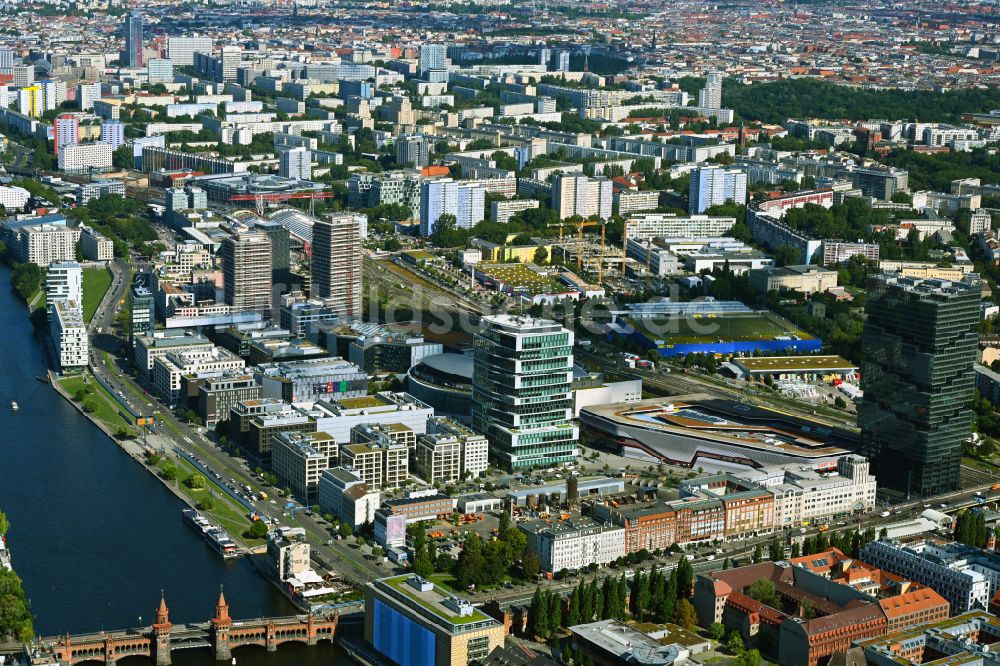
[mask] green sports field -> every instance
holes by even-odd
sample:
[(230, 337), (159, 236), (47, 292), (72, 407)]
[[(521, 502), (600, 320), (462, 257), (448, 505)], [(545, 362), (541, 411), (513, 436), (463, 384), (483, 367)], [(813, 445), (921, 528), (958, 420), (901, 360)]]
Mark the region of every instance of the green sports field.
[(719, 341), (736, 342), (773, 339), (778, 336), (788, 336), (803, 339), (812, 339), (810, 335), (798, 329), (790, 323), (776, 316), (756, 314), (747, 315), (726, 315), (689, 317), (677, 317), (639, 320), (629, 319), (629, 323), (651, 340), (661, 339), (674, 344), (709, 342)]

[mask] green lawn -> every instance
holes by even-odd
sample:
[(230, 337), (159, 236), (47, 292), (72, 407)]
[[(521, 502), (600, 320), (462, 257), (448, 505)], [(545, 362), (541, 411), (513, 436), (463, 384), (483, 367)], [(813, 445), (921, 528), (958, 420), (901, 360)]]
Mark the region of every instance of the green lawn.
[(192, 489), (182, 482), (194, 472), (202, 473), (185, 459), (179, 457), (173, 460), (178, 469), (177, 487), (182, 493), (190, 498), (196, 503), (208, 493), (213, 493), (215, 500), (215, 507), (211, 510), (201, 512), (208, 517), (223, 526), (233, 537), (242, 541), (251, 547), (262, 544), (263, 540), (246, 539), (241, 535), (250, 527), (250, 521), (245, 515), (245, 508), (235, 502), (223, 489), (219, 488), (212, 478), (206, 477), (205, 487), (201, 489)]
[(102, 299), (112, 283), (112, 274), (107, 268), (99, 267), (95, 268), (85, 268), (82, 272), (83, 300), (83, 313), (85, 322), (89, 323), (94, 315)]
[(88, 394), (81, 403), (85, 406), (89, 405), (93, 406), (92, 414), (114, 432), (116, 432), (123, 427), (131, 431), (134, 424), (119, 412), (124, 409), (113, 396), (109, 393), (89, 374), (83, 374), (66, 377), (59, 381), (64, 390), (76, 401), (75, 397), (80, 390), (84, 391)]

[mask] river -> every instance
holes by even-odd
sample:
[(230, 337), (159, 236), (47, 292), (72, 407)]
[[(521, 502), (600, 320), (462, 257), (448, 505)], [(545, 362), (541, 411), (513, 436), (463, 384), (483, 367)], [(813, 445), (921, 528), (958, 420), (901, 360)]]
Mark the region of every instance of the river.
[[(222, 584), (234, 619), (295, 613), (293, 606), (243, 560), (223, 561), (181, 519), (182, 502), (117, 447), (114, 442), (47, 385), (34, 379), (46, 371), (42, 353), (29, 321), (26, 308), (9, 287), (10, 268), (0, 264), (0, 422), (4, 436), (0, 441), (0, 508), (12, 522), (8, 537), (14, 568), (21, 577), (35, 617), (36, 632), (46, 636), (125, 628), (150, 624), (163, 590), (173, 623), (204, 621), (211, 617)], [(252, 648), (234, 652), (240, 665), (349, 663), (337, 648), (325, 644), (319, 647), (282, 646), (275, 654)], [(208, 652), (175, 652), (173, 663), (184, 666), (216, 663)], [(9, 407), (14, 399), (21, 409), (13, 413)]]

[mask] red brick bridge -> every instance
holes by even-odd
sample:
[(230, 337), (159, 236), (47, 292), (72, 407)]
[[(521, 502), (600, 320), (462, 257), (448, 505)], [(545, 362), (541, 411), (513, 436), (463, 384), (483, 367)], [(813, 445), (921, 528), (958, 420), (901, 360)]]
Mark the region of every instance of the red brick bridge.
[(231, 660), (233, 649), (244, 646), (261, 646), (272, 652), (282, 643), (293, 642), (314, 645), (323, 640), (333, 641), (339, 618), (338, 612), (277, 617), (239, 621), (231, 619), (225, 595), (220, 591), (214, 618), (205, 623), (175, 625), (169, 621), (169, 613), (164, 597), (155, 613), (156, 620), (151, 626), (137, 629), (43, 638), (25, 648), (30, 663), (45, 664), (54, 659), (61, 665), (73, 665), (89, 661), (102, 662), (110, 666), (116, 664), (117, 660), (133, 656), (144, 656), (153, 660), (157, 666), (171, 665), (171, 651), (198, 648), (210, 648), (217, 660)]

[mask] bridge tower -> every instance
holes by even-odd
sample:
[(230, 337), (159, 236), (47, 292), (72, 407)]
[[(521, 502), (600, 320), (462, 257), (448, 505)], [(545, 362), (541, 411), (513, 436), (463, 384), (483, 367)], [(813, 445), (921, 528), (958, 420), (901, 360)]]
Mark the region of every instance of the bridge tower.
[(211, 636), (215, 658), (218, 660), (231, 660), (230, 631), (232, 620), (229, 614), (229, 606), (224, 596), (221, 586), (216, 608), (215, 616), (211, 620)]
[(152, 626), (153, 637), (152, 648), (153, 655), (156, 666), (169, 666), (171, 663), (171, 631), (173, 626), (169, 619), (169, 613), (163, 593), (161, 591), (161, 602), (155, 613), (156, 620)]

